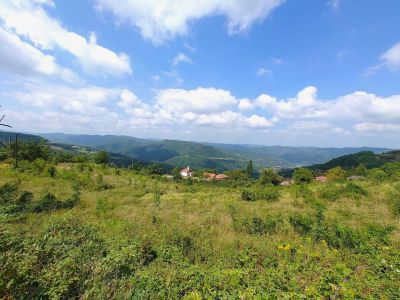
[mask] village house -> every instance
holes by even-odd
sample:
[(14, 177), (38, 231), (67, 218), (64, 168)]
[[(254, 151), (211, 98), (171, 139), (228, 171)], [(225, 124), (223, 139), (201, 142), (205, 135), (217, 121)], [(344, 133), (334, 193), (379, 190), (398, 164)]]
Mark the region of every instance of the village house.
[(228, 176), (224, 174), (218, 174), (205, 172), (204, 174), (203, 172), (203, 177), (207, 179), (208, 180), (225, 180), (229, 179), (229, 176)]
[(316, 181), (321, 182), (326, 182), (327, 181), (327, 177), (325, 176), (318, 176), (314, 179), (316, 179)]
[(229, 179), (229, 176), (228, 176), (224, 174), (218, 174), (215, 176), (215, 180), (225, 180)]
[(285, 180), (279, 184), (282, 186), (289, 186), (295, 182), (292, 180)]
[(192, 177), (193, 175), (193, 170), (191, 169), (190, 168), (189, 164), (188, 166), (181, 170), (181, 176), (184, 177)]

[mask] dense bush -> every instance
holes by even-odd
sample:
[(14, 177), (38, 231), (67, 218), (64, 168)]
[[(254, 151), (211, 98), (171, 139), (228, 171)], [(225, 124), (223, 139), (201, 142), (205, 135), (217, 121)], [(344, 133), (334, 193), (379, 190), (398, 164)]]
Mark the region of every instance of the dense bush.
[(20, 191), (17, 184), (9, 183), (5, 183), (0, 189), (0, 212), (7, 214), (11, 214), (20, 212), (28, 210), (28, 207), (31, 202), (33, 198), (33, 194), (29, 192), (25, 191)]
[(296, 168), (293, 174), (293, 178), (296, 184), (303, 184), (310, 183), (314, 180), (314, 176), (313, 172), (309, 169), (303, 168), (298, 168), (297, 170)]
[(391, 210), (395, 215), (400, 216), (400, 184), (397, 184), (393, 189), (387, 192), (386, 196), (388, 204)]
[(71, 197), (64, 201), (62, 201), (58, 200), (56, 196), (49, 191), (46, 191), (39, 200), (34, 203), (32, 207), (32, 211), (37, 213), (42, 212), (60, 209), (68, 209), (72, 208), (79, 202), (80, 198), (80, 192), (78, 187), (74, 187), (74, 189), (73, 193)]
[(0, 231), (0, 242), (3, 253), (0, 257), (0, 279), (0, 297), (20, 299), (78, 299), (87, 287), (88, 280), (92, 275), (96, 262), (100, 260), (105, 249), (103, 241), (98, 236), (96, 230), (90, 227), (77, 224), (70, 220), (63, 220), (52, 224), (37, 236), (20, 236), (8, 231)]
[(346, 179), (347, 175), (346, 171), (344, 170), (340, 167), (336, 167), (327, 171), (326, 176), (330, 181), (333, 181), (342, 180)]
[(329, 200), (330, 201), (334, 201), (340, 198), (341, 197), (346, 197), (356, 199), (358, 199), (369, 194), (368, 193), (364, 188), (354, 183), (350, 182), (345, 184), (341, 185), (330, 184), (323, 186), (320, 187), (319, 192), (319, 196), (323, 199)]
[(283, 220), (278, 216), (269, 216), (266, 218), (262, 218), (255, 216), (251, 217), (245, 217), (241, 219), (236, 221), (236, 228), (238, 231), (242, 231), (252, 235), (259, 235), (272, 234), (276, 232), (278, 228), (278, 226)]
[(279, 200), (280, 194), (278, 189), (274, 188), (255, 188), (251, 189), (247, 189), (242, 191), (241, 196), (241, 200), (244, 201), (250, 201), (263, 200), (269, 202), (274, 202)]
[(282, 181), (282, 177), (277, 174), (273, 169), (263, 169), (261, 172), (260, 176), (258, 181), (260, 185), (275, 185), (275, 186), (279, 185)]

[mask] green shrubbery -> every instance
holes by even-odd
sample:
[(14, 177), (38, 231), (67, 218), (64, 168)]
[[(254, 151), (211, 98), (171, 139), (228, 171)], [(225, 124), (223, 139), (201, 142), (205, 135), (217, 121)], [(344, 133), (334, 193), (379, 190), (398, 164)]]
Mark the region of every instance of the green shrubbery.
[(263, 200), (269, 202), (274, 202), (279, 200), (280, 194), (279, 190), (275, 188), (255, 188), (251, 189), (247, 189), (242, 191), (241, 196), (241, 200), (244, 201), (250, 201)]
[(79, 202), (80, 198), (80, 192), (78, 187), (74, 186), (72, 196), (65, 201), (61, 201), (57, 199), (55, 195), (48, 191), (47, 191), (41, 196), (39, 200), (33, 202), (33, 193), (26, 191), (20, 191), (17, 184), (7, 183), (0, 187), (0, 207), (2, 212), (7, 213), (13, 213), (25, 211), (30, 211), (38, 213), (41, 212), (59, 209), (69, 209), (75, 206)]
[(335, 201), (339, 199), (341, 197), (346, 197), (354, 199), (358, 199), (360, 198), (368, 195), (368, 192), (363, 188), (361, 186), (351, 182), (349, 182), (341, 185), (333, 184), (328, 184), (319, 188), (319, 196), (323, 199), (325, 199), (331, 201)]
[(246, 232), (247, 234), (256, 235), (272, 234), (276, 232), (280, 223), (282, 223), (282, 219), (278, 216), (268, 216), (267, 218), (263, 218), (255, 216), (251, 217), (245, 217), (237, 221), (236, 225), (235, 223), (236, 230)]

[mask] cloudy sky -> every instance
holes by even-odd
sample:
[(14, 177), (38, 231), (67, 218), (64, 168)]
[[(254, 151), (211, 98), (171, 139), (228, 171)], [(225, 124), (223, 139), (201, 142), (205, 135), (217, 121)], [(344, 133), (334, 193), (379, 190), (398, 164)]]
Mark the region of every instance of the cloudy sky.
[(51, 132), (129, 135), (133, 136), (230, 143), (331, 146), (371, 146), (400, 147), (400, 1), (395, 0), (167, 0), (0, 0), (0, 111), (15, 130), (38, 133)]

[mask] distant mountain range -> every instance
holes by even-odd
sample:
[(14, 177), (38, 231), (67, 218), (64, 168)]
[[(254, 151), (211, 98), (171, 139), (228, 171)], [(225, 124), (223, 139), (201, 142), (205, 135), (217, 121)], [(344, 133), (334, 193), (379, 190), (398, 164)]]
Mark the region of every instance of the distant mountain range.
[(331, 159), (340, 156), (365, 151), (371, 151), (375, 153), (380, 153), (389, 151), (391, 149), (383, 148), (364, 147), (354, 148), (329, 148), (307, 147), (265, 146), (208, 143), (204, 143), (170, 140), (164, 140), (144, 139), (126, 136), (104, 135), (77, 135), (57, 133), (39, 135), (50, 141), (85, 146), (110, 152), (116, 153), (143, 161), (152, 161), (177, 166), (189, 165), (195, 169), (204, 168), (209, 168), (221, 171), (230, 169), (245, 168), (249, 160), (253, 160), (256, 169), (260, 169), (264, 167), (287, 168), (325, 163)]

